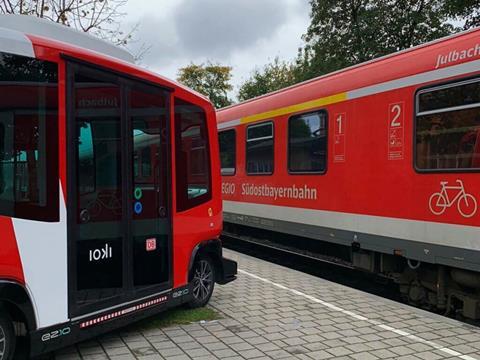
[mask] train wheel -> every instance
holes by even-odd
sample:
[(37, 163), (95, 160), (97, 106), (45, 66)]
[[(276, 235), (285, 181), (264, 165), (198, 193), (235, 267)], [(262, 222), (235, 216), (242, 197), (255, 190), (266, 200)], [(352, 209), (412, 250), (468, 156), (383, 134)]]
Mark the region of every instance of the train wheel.
[(0, 360), (9, 360), (13, 359), (14, 354), (15, 350), (16, 340), (12, 322), (10, 318), (7, 314), (0, 310)]
[(476, 200), (473, 196), (469, 194), (465, 194), (465, 195), (461, 197), (458, 201), (457, 206), (458, 206), (458, 210), (462, 216), (468, 218), (474, 216), (477, 211), (477, 204)]
[(213, 293), (215, 281), (215, 272), (212, 260), (207, 257), (202, 257), (197, 260), (194, 265), (193, 272), (193, 298), (188, 305), (191, 308), (196, 308), (205, 306), (209, 301)]
[(440, 193), (433, 193), (429, 200), (429, 206), (432, 213), (436, 215), (440, 215), (444, 213), (447, 207), (447, 201), (445, 197)]

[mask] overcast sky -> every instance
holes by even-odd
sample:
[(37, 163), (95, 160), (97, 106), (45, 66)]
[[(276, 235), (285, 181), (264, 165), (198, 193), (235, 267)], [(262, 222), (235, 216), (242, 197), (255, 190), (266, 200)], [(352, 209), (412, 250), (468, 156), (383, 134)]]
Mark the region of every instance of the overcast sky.
[(301, 35), (305, 33), (309, 23), (309, 13), (310, 7), (307, 0), (130, 0), (124, 10), (128, 14), (124, 22), (126, 27), (139, 22), (139, 29), (135, 36), (140, 41), (132, 46), (134, 47), (143, 42), (151, 48), (142, 60), (142, 65), (172, 79), (176, 78), (178, 69), (193, 62), (198, 64), (209, 60), (233, 67), (233, 84), (235, 88), (233, 94), (237, 93), (238, 87), (248, 76), (255, 67), (261, 67), (278, 56), (285, 60), (291, 60), (296, 56), (298, 47), (302, 45)]

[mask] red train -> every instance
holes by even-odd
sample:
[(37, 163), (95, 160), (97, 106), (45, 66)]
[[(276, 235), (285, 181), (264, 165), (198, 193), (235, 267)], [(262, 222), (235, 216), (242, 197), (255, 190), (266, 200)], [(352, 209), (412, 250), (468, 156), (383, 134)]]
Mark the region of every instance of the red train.
[(209, 301), (215, 282), (223, 284), (235, 279), (236, 263), (223, 257), (219, 237), (222, 225), (221, 185), (215, 112), (207, 99), (169, 80), (134, 65), (130, 54), (107, 43), (56, 24), (26, 16), (0, 16), (0, 360), (11, 360), (14, 355), (17, 336), (27, 337), (31, 355), (38, 355), (119, 327), (177, 305), (203, 306)]
[(224, 219), (226, 228), (261, 229), (300, 236), (314, 240), (324, 248), (335, 246), (348, 250), (348, 259), (354, 266), (394, 278), (400, 285), (402, 293), (413, 303), (443, 310), (460, 309), (466, 317), (480, 319), (480, 30), (475, 29), (333, 73), (217, 111), (223, 181)]

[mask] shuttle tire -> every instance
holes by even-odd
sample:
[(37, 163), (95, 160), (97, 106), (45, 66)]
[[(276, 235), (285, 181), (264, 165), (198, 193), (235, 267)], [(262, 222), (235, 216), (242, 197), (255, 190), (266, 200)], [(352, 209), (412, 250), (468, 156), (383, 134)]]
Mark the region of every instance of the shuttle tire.
[(0, 360), (12, 360), (14, 357), (16, 342), (16, 338), (14, 330), (12, 321), (9, 315), (5, 311), (5, 310), (0, 308)]

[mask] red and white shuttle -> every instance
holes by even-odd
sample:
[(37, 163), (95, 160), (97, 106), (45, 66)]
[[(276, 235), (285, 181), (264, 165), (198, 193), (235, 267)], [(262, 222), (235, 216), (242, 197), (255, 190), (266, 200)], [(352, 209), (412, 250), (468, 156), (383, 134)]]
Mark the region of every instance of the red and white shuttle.
[(222, 212), (217, 135), (214, 109), (207, 99), (167, 79), (137, 67), (128, 53), (102, 41), (59, 25), (24, 16), (0, 16), (0, 360), (13, 358), (17, 336), (27, 336), (31, 355), (53, 350), (150, 315), (172, 306), (187, 303), (192, 306), (202, 306), (208, 302), (215, 282), (223, 284), (235, 279), (236, 263), (223, 258), (219, 236), (222, 225)]

